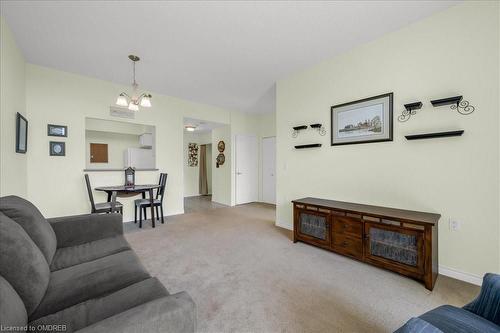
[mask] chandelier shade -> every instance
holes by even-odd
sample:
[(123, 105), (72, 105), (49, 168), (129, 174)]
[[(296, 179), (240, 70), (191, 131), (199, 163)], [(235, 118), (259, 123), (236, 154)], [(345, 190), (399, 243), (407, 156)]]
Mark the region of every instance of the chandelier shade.
[(126, 107), (128, 106), (128, 102), (126, 97), (125, 97), (123, 93), (119, 95), (117, 99), (116, 104), (120, 106)]
[(116, 101), (116, 105), (124, 107), (128, 107), (129, 110), (134, 111), (139, 111), (139, 106), (148, 108), (152, 106), (151, 99), (152, 99), (152, 95), (148, 93), (143, 93), (139, 95), (137, 92), (138, 90), (138, 85), (136, 81), (135, 72), (135, 67), (136, 63), (141, 59), (134, 55), (129, 55), (129, 59), (133, 62), (133, 85), (132, 83), (133, 91), (132, 96), (131, 96), (124, 92), (120, 93)]
[(153, 97), (149, 94), (143, 96), (140, 102), (140, 106), (145, 107), (150, 107), (152, 106), (151, 101), (151, 97)]

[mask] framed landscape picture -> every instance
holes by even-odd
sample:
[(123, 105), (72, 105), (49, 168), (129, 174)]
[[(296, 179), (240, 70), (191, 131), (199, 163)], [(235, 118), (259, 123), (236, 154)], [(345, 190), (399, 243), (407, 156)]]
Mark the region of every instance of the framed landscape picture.
[(364, 99), (337, 105), (331, 107), (331, 145), (341, 145), (389, 141), (393, 141), (393, 92)]

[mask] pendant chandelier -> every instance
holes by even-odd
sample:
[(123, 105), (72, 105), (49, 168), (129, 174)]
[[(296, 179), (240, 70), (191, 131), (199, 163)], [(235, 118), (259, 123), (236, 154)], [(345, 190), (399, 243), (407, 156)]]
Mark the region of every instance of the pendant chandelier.
[(132, 88), (133, 86), (133, 91), (131, 96), (124, 92), (120, 93), (116, 101), (116, 104), (123, 107), (128, 107), (129, 110), (134, 111), (139, 111), (139, 106), (144, 107), (152, 107), (151, 101), (152, 95), (148, 93), (143, 93), (139, 95), (138, 90), (138, 85), (136, 81), (135, 74), (135, 64), (141, 59), (137, 56), (133, 55), (129, 55), (128, 57), (133, 63), (133, 81)]

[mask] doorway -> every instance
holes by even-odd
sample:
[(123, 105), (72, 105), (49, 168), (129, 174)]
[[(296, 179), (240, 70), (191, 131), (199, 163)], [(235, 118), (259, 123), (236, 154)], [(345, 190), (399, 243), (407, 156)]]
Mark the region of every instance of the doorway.
[(223, 206), (212, 201), (212, 194), (218, 190), (215, 172), (215, 159), (217, 150), (213, 148), (213, 131), (224, 125), (217, 123), (190, 118), (184, 118), (183, 151), (183, 163), (184, 211), (187, 213), (222, 207)]
[(262, 139), (262, 201), (266, 203), (272, 204), (276, 204), (276, 141), (276, 137), (267, 137)]
[(235, 176), (236, 190), (236, 199), (235, 197), (236, 204), (243, 204), (258, 201), (258, 144), (257, 137), (252, 135), (236, 135), (235, 140), (235, 160), (236, 172)]

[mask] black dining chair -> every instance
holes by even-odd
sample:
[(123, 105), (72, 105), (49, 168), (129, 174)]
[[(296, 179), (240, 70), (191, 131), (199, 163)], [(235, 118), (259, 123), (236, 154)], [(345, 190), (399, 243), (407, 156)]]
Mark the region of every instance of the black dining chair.
[[(168, 173), (160, 173), (159, 182), (159, 186), (156, 193), (156, 196), (153, 201), (153, 206), (155, 207), (157, 220), (161, 219), (161, 223), (164, 224), (163, 201), (165, 194), (166, 184)], [(144, 195), (142, 199), (137, 199), (134, 201), (135, 205), (135, 209), (134, 222), (137, 223), (137, 212), (139, 209), (139, 227), (142, 228), (142, 215), (144, 212), (144, 219), (147, 220), (147, 208), (151, 207), (150, 199), (146, 198)], [(160, 209), (161, 214), (158, 213)]]
[(123, 206), (120, 202), (116, 201), (115, 208), (116, 209), (112, 210), (112, 204), (111, 202), (99, 203), (95, 203), (94, 200), (89, 178), (88, 174), (85, 174), (85, 179), (88, 193), (91, 204), (91, 213), (108, 213), (117, 212), (123, 215)]

